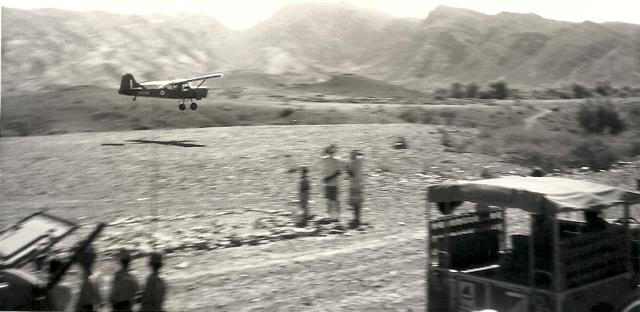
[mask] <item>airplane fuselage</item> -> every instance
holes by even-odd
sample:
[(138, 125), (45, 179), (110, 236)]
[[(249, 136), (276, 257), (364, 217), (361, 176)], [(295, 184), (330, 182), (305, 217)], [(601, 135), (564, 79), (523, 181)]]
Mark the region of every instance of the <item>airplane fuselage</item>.
[(122, 90), (118, 90), (120, 94), (139, 97), (153, 97), (171, 99), (191, 99), (200, 100), (206, 97), (208, 93), (208, 88), (204, 87), (198, 87), (196, 88), (190, 88), (185, 90), (176, 88), (175, 89), (163, 88), (133, 88)]

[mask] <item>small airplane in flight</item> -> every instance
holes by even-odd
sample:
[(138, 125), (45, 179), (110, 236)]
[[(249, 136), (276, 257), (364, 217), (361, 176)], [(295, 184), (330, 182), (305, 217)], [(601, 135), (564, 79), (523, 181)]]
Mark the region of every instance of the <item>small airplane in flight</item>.
[[(195, 101), (206, 97), (208, 92), (208, 88), (202, 85), (207, 79), (214, 78), (223, 77), (222, 73), (213, 74), (186, 79), (179, 79), (168, 81), (153, 81), (137, 83), (132, 74), (128, 73), (122, 76), (119, 94), (134, 96), (134, 102), (138, 96), (147, 97), (152, 97), (183, 100), (178, 106), (181, 111), (186, 109), (185, 101), (190, 99), (190, 110), (197, 110), (197, 105)], [(189, 83), (200, 81), (195, 87)]]

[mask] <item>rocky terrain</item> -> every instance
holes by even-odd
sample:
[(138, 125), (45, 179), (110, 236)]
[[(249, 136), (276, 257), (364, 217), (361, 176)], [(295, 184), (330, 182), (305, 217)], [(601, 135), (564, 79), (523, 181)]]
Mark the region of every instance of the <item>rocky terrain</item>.
[(311, 83), (331, 80), (334, 73), (351, 73), (421, 91), (427, 91), (456, 81), (466, 83), (475, 82), (484, 86), (487, 81), (504, 79), (513, 86), (542, 88), (579, 82), (591, 85), (598, 81), (607, 80), (616, 85), (637, 86), (640, 82), (640, 25), (620, 23), (573, 23), (551, 20), (532, 14), (503, 13), (487, 15), (469, 10), (440, 6), (423, 18), (397, 18), (376, 11), (359, 8), (343, 2), (324, 3), (304, 2), (284, 7), (270, 18), (248, 29), (236, 31), (228, 29), (213, 18), (194, 14), (141, 16), (96, 12), (75, 12), (51, 9), (25, 10), (2, 8), (2, 94), (26, 88), (30, 90), (60, 86), (92, 84), (101, 87), (117, 87), (121, 73), (132, 72), (141, 81), (195, 76), (214, 71), (248, 71), (266, 80), (265, 75), (276, 76), (279, 83)]
[[(79, 223), (82, 229), (59, 247), (63, 249), (100, 221), (109, 225), (96, 244), (99, 254), (98, 268), (106, 289), (115, 266), (113, 255), (116, 248), (131, 248), (139, 258), (154, 248), (168, 253), (163, 275), (170, 284), (167, 310), (228, 311), (323, 311), (402, 310), (425, 311), (426, 219), (425, 192), (428, 185), (450, 179), (477, 179), (484, 166), (501, 175), (527, 175), (531, 169), (509, 164), (490, 156), (450, 151), (440, 144), (440, 133), (434, 126), (405, 124), (371, 125), (299, 126), (274, 126), (111, 132), (4, 138), (0, 139), (0, 198), (0, 225), (6, 226), (33, 212), (44, 209)], [(346, 230), (324, 224), (325, 206), (316, 163), (322, 147), (331, 143), (339, 145), (339, 156), (345, 158), (351, 148), (361, 149), (366, 156), (366, 201), (363, 214), (367, 225), (357, 230)], [(304, 230), (292, 227), (291, 218), (297, 211), (297, 167), (302, 164), (310, 165), (312, 186), (311, 209), (316, 221)], [(639, 161), (623, 164), (605, 172), (592, 173), (578, 171), (564, 175), (632, 189)], [(144, 260), (136, 258), (133, 271), (141, 280), (148, 272)], [(515, 214), (508, 220), (515, 230), (522, 229), (523, 215)], [(406, 137), (409, 149), (390, 148), (398, 136)], [(78, 271), (74, 269), (65, 281), (77, 287)], [(343, 221), (349, 220), (350, 213), (343, 204)], [(468, 131), (452, 127), (448, 131)]]

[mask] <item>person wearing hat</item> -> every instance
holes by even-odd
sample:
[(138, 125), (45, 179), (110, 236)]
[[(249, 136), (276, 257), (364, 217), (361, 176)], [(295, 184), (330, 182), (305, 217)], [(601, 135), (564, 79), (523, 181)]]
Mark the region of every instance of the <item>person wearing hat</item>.
[(327, 212), (335, 221), (339, 221), (340, 217), (340, 210), (338, 196), (338, 177), (341, 173), (341, 161), (334, 156), (336, 152), (336, 146), (332, 144), (324, 150), (325, 155), (321, 159), (323, 181), (325, 184), (325, 196), (327, 200)]
[(139, 289), (139, 285), (137, 279), (129, 271), (129, 266), (131, 259), (130, 253), (127, 250), (123, 249), (118, 254), (118, 259), (122, 268), (116, 272), (112, 281), (111, 293), (109, 299), (113, 311), (131, 311), (134, 303), (135, 296)]
[(363, 176), (363, 157), (361, 151), (353, 150), (350, 156), (351, 160), (347, 167), (350, 178), (350, 205), (352, 206), (354, 217), (350, 224), (350, 228), (358, 228), (360, 225), (360, 220), (363, 198), (362, 194)]
[(309, 192), (311, 188), (310, 183), (307, 176), (308, 170), (307, 166), (301, 166), (301, 175), (299, 185), (299, 202), (301, 210), (300, 218), (296, 221), (298, 227), (306, 227), (309, 216), (308, 206)]
[(159, 271), (162, 265), (162, 254), (155, 252), (150, 255), (149, 262), (152, 272), (147, 278), (144, 291), (143, 292), (141, 300), (141, 306), (140, 311), (162, 311), (166, 293), (166, 285), (163, 279), (159, 275)]
[(88, 245), (82, 252), (78, 261), (82, 270), (82, 279), (81, 286), (76, 305), (75, 311), (84, 312), (90, 312), (97, 311), (102, 302), (99, 285), (96, 279), (92, 275), (92, 268), (95, 262), (97, 256), (92, 246)]

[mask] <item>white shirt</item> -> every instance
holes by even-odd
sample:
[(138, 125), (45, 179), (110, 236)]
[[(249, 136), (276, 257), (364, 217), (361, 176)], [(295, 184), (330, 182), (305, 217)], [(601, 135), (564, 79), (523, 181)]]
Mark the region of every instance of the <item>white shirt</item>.
[[(329, 155), (321, 157), (321, 161), (322, 171), (321, 169), (323, 179), (332, 175), (335, 174), (336, 171), (341, 170), (341, 163), (342, 163), (340, 159)], [(334, 178), (324, 183), (328, 186), (338, 186), (338, 178), (334, 176)]]

